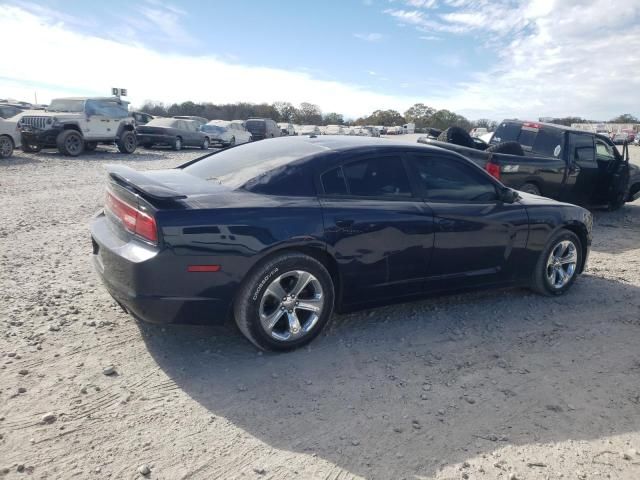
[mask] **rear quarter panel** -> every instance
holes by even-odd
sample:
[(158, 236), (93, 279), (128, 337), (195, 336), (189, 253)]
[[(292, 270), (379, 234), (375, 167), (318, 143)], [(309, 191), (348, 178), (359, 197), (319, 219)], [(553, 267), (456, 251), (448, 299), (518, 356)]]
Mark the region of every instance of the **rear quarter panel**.
[[(200, 203), (201, 208), (191, 210), (161, 211), (156, 216), (161, 233), (163, 249), (171, 253), (182, 269), (191, 264), (212, 264), (221, 265), (221, 271), (209, 276), (209, 283), (204, 287), (216, 292), (216, 296), (222, 296), (232, 299), (239, 285), (252, 267), (269, 255), (279, 250), (301, 248), (316, 248), (325, 250), (321, 210), (316, 198), (298, 197), (274, 197), (233, 192), (234, 199), (226, 207), (224, 196), (208, 196), (195, 201)], [(185, 286), (188, 291), (201, 285), (201, 274), (190, 274), (186, 281), (194, 284)], [(208, 296), (206, 292), (202, 292), (203, 296)]]

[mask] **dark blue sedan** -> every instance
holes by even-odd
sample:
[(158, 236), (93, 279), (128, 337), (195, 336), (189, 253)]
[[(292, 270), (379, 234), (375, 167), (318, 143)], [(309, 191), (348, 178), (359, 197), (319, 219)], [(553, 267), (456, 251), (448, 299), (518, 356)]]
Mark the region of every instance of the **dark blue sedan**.
[(435, 147), (367, 138), (330, 136), (326, 137), (289, 137), (248, 144), (215, 153), (170, 170), (140, 172), (123, 166), (110, 166), (105, 207), (91, 223), (94, 264), (112, 296), (134, 317), (155, 323), (214, 323), (234, 319), (241, 331), (259, 348), (287, 351), (310, 342), (326, 325), (335, 310), (342, 312), (441, 292), (500, 286), (527, 286), (547, 296), (566, 293), (585, 266), (591, 241), (592, 215), (583, 208), (511, 190), (459, 154)]

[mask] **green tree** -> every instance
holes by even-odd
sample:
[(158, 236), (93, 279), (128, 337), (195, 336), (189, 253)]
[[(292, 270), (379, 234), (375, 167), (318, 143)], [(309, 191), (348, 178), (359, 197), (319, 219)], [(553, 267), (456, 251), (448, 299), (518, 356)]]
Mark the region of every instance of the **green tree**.
[(416, 103), (411, 107), (404, 113), (404, 117), (407, 122), (415, 123), (416, 128), (422, 129), (426, 127), (429, 123), (430, 118), (436, 111), (435, 109), (426, 105), (422, 103)]
[(640, 123), (640, 120), (636, 117), (632, 115), (627, 113), (628, 114), (623, 114), (616, 117), (609, 122), (611, 123)]
[(289, 102), (282, 101), (278, 101), (273, 103), (273, 108), (278, 112), (278, 118), (274, 119), (278, 122), (293, 122), (297, 114), (297, 108)]
[(441, 109), (434, 113), (431, 118), (429, 124), (430, 127), (443, 130), (451, 126), (458, 126), (468, 131), (472, 126), (471, 122), (465, 118), (465, 117), (445, 109)]
[(296, 123), (300, 124), (319, 125), (322, 123), (322, 112), (319, 106), (306, 102), (302, 102), (299, 107), (295, 118)]
[(325, 125), (336, 125), (334, 124), (340, 125), (344, 124), (344, 119), (342, 114), (334, 113), (336, 112), (332, 112), (325, 115), (324, 114), (323, 123)]

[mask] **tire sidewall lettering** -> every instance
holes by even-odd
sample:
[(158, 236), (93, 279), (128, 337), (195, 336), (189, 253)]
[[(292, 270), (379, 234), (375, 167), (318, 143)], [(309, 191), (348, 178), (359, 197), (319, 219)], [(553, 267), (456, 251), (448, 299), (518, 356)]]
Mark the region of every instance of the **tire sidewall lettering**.
[(279, 271), (278, 267), (273, 268), (269, 273), (264, 276), (258, 285), (252, 297), (252, 299), (254, 302), (258, 299), (263, 288), (272, 277)]

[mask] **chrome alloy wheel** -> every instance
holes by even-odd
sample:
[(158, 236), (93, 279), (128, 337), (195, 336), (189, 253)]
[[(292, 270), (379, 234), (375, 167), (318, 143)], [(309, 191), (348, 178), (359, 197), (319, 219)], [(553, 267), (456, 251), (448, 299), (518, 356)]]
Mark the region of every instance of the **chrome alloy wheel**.
[(578, 257), (576, 245), (570, 240), (562, 240), (552, 250), (548, 259), (546, 269), (547, 280), (553, 289), (562, 289), (571, 279), (574, 275), (576, 270)]
[(260, 321), (264, 331), (274, 339), (285, 342), (297, 340), (308, 334), (318, 322), (324, 306), (324, 294), (321, 284), (315, 276), (308, 272), (301, 270), (295, 270), (284, 273), (273, 280), (267, 287), (262, 297), (259, 309)]

